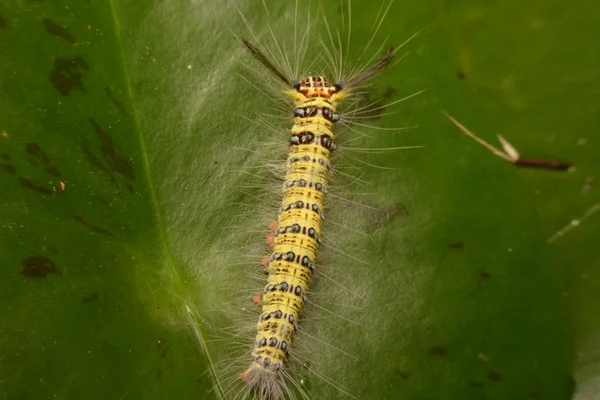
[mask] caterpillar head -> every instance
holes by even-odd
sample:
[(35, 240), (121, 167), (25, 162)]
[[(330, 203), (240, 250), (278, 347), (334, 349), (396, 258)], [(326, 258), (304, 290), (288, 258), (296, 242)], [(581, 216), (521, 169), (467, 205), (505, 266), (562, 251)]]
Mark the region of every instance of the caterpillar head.
[(329, 99), (333, 106), (334, 106), (346, 97), (346, 91), (343, 90), (343, 83), (338, 83), (331, 85), (328, 79), (322, 76), (309, 76), (297, 81), (292, 82), (293, 89), (291, 89), (284, 92), (291, 97), (291, 98), (296, 105), (300, 105), (308, 99), (320, 97), (319, 98)]

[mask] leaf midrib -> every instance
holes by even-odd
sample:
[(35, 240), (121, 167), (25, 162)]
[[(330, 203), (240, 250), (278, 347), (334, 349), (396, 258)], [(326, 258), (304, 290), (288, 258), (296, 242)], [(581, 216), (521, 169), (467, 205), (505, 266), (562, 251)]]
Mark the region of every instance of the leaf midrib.
[[(115, 5), (115, 0), (110, 0), (110, 5), (114, 26), (116, 39), (118, 43), (121, 59), (122, 68), (126, 85), (127, 92), (131, 105), (135, 129), (137, 133), (143, 160), (143, 166), (150, 194), (162, 249), (166, 256), (170, 268), (177, 283), (177, 286), (184, 290), (185, 286), (175, 262), (168, 242), (167, 237), (163, 214), (159, 205), (158, 198), (152, 176), (150, 164), (144, 134), (140, 122), (139, 115), (134, 98), (132, 82), (128, 73), (128, 62), (122, 39), (121, 29), (117, 12)], [(221, 398), (224, 398), (224, 393), (220, 382), (217, 377), (213, 361), (208, 351), (205, 338), (200, 325), (194, 315), (191, 308), (185, 304), (187, 314), (190, 322), (193, 327), (199, 342), (200, 347), (209, 365), (209, 369)]]

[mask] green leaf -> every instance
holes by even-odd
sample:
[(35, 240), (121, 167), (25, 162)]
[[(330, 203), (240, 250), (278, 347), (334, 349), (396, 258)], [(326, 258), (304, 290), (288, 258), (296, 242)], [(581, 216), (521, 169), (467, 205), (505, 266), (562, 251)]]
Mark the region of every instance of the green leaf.
[[(262, 289), (259, 260), (272, 208), (281, 200), (263, 161), (280, 159), (286, 140), (286, 130), (270, 130), (254, 119), (257, 112), (273, 113), (276, 105), (239, 76), (254, 79), (247, 66), (268, 75), (233, 38), (248, 32), (234, 2), (34, 1), (7, 0), (0, 5), (0, 274), (0, 386), (6, 398), (233, 398), (249, 355), (255, 311), (247, 298)], [(338, 167), (359, 166), (361, 183), (340, 177), (336, 194), (356, 204), (333, 199), (329, 219), (354, 230), (328, 224), (320, 272), (295, 347), (297, 360), (290, 372), (315, 399), (355, 398), (592, 399), (600, 371), (598, 347), (598, 235), (600, 200), (593, 178), (599, 169), (596, 95), (600, 89), (596, 49), (585, 44), (599, 34), (598, 6), (590, 0), (568, 5), (556, 0), (541, 2), (395, 1), (373, 40), (373, 53), (383, 43), (395, 47), (422, 30), (404, 49), (410, 53), (375, 79), (368, 98), (389, 103), (427, 88), (425, 92), (389, 108), (397, 113), (366, 122), (381, 128), (419, 126), (401, 132), (362, 128), (361, 148), (424, 147), (378, 154), (341, 152)], [(500, 133), (524, 156), (569, 161), (576, 167), (570, 172), (514, 167), (462, 134), (442, 113), (443, 109), (489, 143)], [(268, 14), (275, 37), (290, 40), (296, 4), (272, 1), (266, 11), (260, 2), (237, 4), (261, 40), (269, 37)], [(352, 56), (369, 42), (380, 5), (364, 1), (352, 1)], [(311, 4), (312, 22), (325, 15), (332, 30), (346, 30), (347, 5)], [(249, 186), (266, 183), (275, 189), (273, 196), (262, 196)], [(298, 13), (304, 18), (310, 5), (299, 2)], [(572, 228), (559, 237), (554, 234), (571, 223)], [(316, 31), (326, 34), (322, 21)]]

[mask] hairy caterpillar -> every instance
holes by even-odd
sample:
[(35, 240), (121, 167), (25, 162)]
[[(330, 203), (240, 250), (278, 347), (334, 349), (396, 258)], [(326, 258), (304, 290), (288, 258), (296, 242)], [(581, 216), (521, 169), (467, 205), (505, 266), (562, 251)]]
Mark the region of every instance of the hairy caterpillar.
[[(294, 398), (293, 391), (299, 391), (302, 397), (309, 397), (296, 382), (291, 381), (286, 368), (312, 279), (317, 269), (318, 248), (322, 243), (324, 212), (332, 167), (330, 158), (338, 146), (335, 141), (334, 129), (337, 122), (350, 126), (361, 112), (351, 111), (347, 116), (338, 112), (338, 105), (351, 103), (356, 110), (360, 88), (394, 59), (401, 45), (344, 73), (342, 48), (330, 50), (325, 49), (317, 61), (324, 65), (313, 64), (311, 68), (318, 70), (319, 74), (309, 73), (297, 63), (305, 57), (310, 37), (308, 28), (300, 40), (301, 55), (291, 57), (296, 64), (292, 68), (290, 60), (283, 50), (278, 61), (272, 49), (265, 48), (254, 34), (250, 25), (245, 23), (253, 36), (248, 39), (244, 36), (238, 37), (241, 44), (279, 84), (289, 103), (292, 121), (281, 193), (279, 213), (270, 238), (272, 253), (261, 263), (268, 274), (266, 285), (254, 301), (262, 308), (256, 328), (250, 365), (240, 374), (245, 386), (235, 394), (236, 398), (252, 395), (260, 399), (279, 399), (288, 396)], [(391, 4), (382, 5), (382, 14), (378, 20), (380, 25)], [(371, 104), (359, 110), (365, 113), (372, 111), (377, 107)], [(333, 46), (332, 36), (329, 32), (330, 41)]]

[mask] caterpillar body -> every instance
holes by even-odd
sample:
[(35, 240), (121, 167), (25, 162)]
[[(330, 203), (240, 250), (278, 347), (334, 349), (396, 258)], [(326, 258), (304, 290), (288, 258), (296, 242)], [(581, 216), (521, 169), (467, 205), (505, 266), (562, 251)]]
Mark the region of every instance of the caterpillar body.
[(352, 76), (345, 82), (331, 83), (327, 76), (311, 75), (290, 78), (280, 71), (270, 58), (245, 38), (240, 38), (241, 43), (251, 55), (288, 87), (284, 92), (293, 105), (292, 125), (289, 138), (289, 150), (286, 162), (281, 204), (271, 240), (273, 252), (262, 263), (268, 275), (266, 285), (256, 302), (262, 307), (256, 328), (256, 335), (251, 355), (250, 365), (240, 375), (248, 391), (259, 399), (281, 399), (290, 394), (293, 388), (301, 390), (296, 383), (289, 384), (285, 368), (307, 297), (315, 270), (319, 247), (321, 242), (325, 206), (331, 171), (331, 155), (337, 148), (334, 132), (335, 125), (342, 117), (337, 111), (338, 105), (354, 93), (357, 88), (393, 60), (397, 49), (390, 51), (377, 61)]
[(283, 197), (274, 237), (273, 253), (265, 266), (269, 274), (262, 296), (262, 310), (257, 327), (257, 334), (250, 367), (242, 375), (249, 386), (255, 388), (266, 397), (279, 398), (283, 397), (285, 385), (279, 371), (284, 367), (298, 324), (315, 267), (324, 217), (323, 212), (330, 168), (330, 154), (336, 148), (333, 131), (334, 124), (340, 118), (336, 112), (336, 105), (345, 95), (340, 84), (332, 86), (326, 78), (321, 76), (310, 76), (292, 84), (293, 89), (287, 92), (294, 103), (294, 123), (291, 130), (289, 155), (287, 159), (287, 171), (282, 191)]

